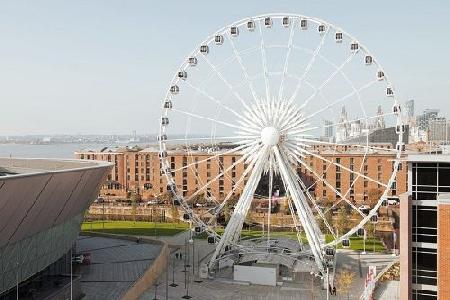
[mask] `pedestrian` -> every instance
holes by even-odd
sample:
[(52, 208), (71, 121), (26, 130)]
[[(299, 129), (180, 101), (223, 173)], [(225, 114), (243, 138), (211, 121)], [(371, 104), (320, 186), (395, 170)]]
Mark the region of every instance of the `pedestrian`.
[(180, 254), (176, 253), (175, 254), (176, 259), (178, 259), (179, 255)]
[(180, 261), (182, 258), (182, 253), (180, 253), (179, 255)]
[(331, 285), (329, 283), (329, 294), (332, 295), (333, 295), (333, 293)]
[(336, 287), (333, 287), (333, 295), (336, 296)]

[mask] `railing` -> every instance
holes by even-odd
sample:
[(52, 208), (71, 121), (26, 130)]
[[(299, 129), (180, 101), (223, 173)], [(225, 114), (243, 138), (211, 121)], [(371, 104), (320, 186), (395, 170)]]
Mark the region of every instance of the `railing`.
[(400, 260), (396, 259), (389, 264), (379, 273), (377, 275), (374, 280), (368, 283), (361, 295), (359, 299), (362, 300), (372, 300), (373, 298), (373, 294), (380, 278), (396, 263)]

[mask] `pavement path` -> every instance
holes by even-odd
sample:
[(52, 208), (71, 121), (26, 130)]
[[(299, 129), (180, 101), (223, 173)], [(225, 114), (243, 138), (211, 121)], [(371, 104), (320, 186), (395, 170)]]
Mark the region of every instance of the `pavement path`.
[(131, 286), (148, 268), (153, 262), (161, 250), (161, 246), (135, 242), (111, 238), (97, 237), (81, 236), (77, 239), (76, 248), (77, 253), (91, 253), (91, 265), (79, 265), (74, 271), (82, 276), (80, 281), (82, 292), (87, 295), (82, 299), (119, 299)]

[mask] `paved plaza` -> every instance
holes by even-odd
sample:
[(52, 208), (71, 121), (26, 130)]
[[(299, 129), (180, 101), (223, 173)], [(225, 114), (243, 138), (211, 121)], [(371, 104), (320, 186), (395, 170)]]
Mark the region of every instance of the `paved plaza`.
[(76, 249), (77, 253), (91, 253), (91, 265), (78, 265), (74, 272), (81, 274), (81, 287), (82, 291), (86, 296), (82, 299), (119, 299), (132, 285), (150, 266), (161, 250), (161, 246), (116, 239), (99, 237), (80, 236), (77, 240)]
[[(232, 282), (231, 276), (211, 280), (201, 280), (198, 276), (198, 269), (200, 264), (207, 261), (209, 255), (214, 249), (214, 245), (210, 245), (204, 240), (194, 240), (194, 254), (190, 245), (188, 253), (184, 246), (189, 234), (185, 232), (169, 238), (161, 238), (172, 244), (172, 251), (166, 287), (166, 274), (161, 275), (156, 288), (156, 299), (180, 299), (187, 294), (193, 299), (210, 300), (220, 300), (231, 299), (235, 300), (266, 299), (326, 299), (326, 291), (322, 290), (320, 280), (314, 280), (307, 274), (297, 282), (284, 282), (282, 286), (273, 287)], [(338, 268), (342, 267), (349, 268), (355, 273), (355, 280), (349, 295), (350, 299), (358, 299), (364, 289), (364, 281), (369, 265), (376, 265), (379, 272), (395, 258), (388, 254), (370, 253), (362, 255), (358, 252), (341, 249), (338, 253)], [(155, 286), (147, 290), (141, 298), (146, 300), (155, 298)], [(189, 257), (187, 262), (190, 266), (185, 274), (184, 265), (186, 253)], [(347, 299), (347, 295), (330, 296), (330, 299)], [(176, 253), (183, 255), (182, 259), (176, 257)], [(176, 288), (169, 285), (173, 283), (177, 284)], [(166, 291), (169, 292), (166, 298)]]

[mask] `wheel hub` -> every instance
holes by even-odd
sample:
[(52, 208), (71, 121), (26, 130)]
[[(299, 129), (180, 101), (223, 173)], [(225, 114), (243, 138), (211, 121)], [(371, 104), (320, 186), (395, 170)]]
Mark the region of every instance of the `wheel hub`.
[(264, 145), (268, 146), (272, 146), (277, 145), (280, 139), (280, 135), (279, 130), (274, 127), (270, 126), (262, 129), (261, 134), (261, 139)]

